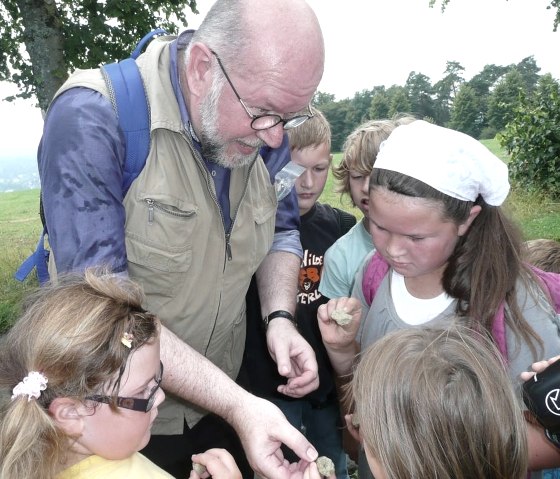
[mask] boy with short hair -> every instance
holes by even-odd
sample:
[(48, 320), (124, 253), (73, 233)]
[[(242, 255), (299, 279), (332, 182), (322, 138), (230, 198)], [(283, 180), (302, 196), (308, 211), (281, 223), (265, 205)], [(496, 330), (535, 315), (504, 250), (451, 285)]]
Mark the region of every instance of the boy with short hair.
[(297, 328), (315, 350), (319, 369), (320, 386), (317, 390), (301, 398), (291, 398), (277, 392), (278, 386), (285, 383), (285, 379), (278, 374), (277, 367), (267, 350), (266, 339), (263, 333), (258, 293), (254, 277), (247, 296), (247, 338), (240, 382), (254, 393), (277, 404), (292, 424), (303, 432), (321, 455), (329, 456), (334, 461), (337, 479), (348, 479), (346, 456), (342, 446), (342, 429), (341, 418), (331, 366), (318, 329), (317, 308), (327, 300), (318, 291), (325, 251), (357, 222), (354, 216), (318, 201), (326, 182), (331, 164), (331, 133), (329, 123), (321, 112), (313, 108), (314, 117), (299, 127), (288, 131), (292, 161), (304, 167), (305, 171), (298, 177), (295, 184), (300, 212), (300, 237), (304, 253), (300, 270), (296, 314)]

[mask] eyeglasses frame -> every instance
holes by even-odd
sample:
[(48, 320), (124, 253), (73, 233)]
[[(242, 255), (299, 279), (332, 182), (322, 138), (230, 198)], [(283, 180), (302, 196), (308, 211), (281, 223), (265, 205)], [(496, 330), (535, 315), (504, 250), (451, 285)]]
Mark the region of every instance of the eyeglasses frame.
[[(311, 106), (308, 104), (308, 114), (299, 115), (289, 119), (285, 119), (276, 114), (268, 114), (256, 115), (250, 112), (249, 108), (246, 105), (237, 91), (225, 69), (221, 60), (217, 53), (211, 49), (210, 52), (214, 55), (223, 74), (233, 91), (236, 97), (249, 117), (252, 119), (251, 124), (251, 128), (256, 131), (260, 131), (269, 129), (281, 123), (282, 123), (284, 130), (292, 129), (302, 124), (306, 121), (314, 116), (314, 114), (311, 110)], [(274, 122), (269, 126), (259, 128), (254, 126), (258, 120), (267, 117), (272, 118)]]
[(163, 379), (163, 364), (160, 360), (160, 377), (155, 379), (156, 383), (149, 395), (146, 399), (141, 398), (125, 397), (117, 396), (117, 397), (102, 395), (95, 395), (87, 396), (85, 399), (100, 403), (111, 404), (116, 401), (117, 408), (118, 407), (135, 411), (148, 413), (151, 410), (155, 401), (155, 396), (158, 390), (161, 386), (161, 383)]

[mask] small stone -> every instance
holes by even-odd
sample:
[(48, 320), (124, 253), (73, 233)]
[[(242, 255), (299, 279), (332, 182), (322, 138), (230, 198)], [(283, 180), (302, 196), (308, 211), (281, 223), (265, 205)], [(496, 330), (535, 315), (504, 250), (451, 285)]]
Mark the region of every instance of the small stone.
[(201, 464), (194, 462), (193, 463), (193, 470), (199, 475), (201, 475), (208, 471), (207, 470), (205, 466)]
[(335, 467), (333, 461), (329, 458), (325, 456), (321, 456), (315, 461), (317, 465), (318, 471), (322, 476), (329, 477), (335, 474)]
[(348, 314), (345, 309), (336, 309), (332, 312), (331, 317), (332, 319), (337, 322), (338, 325), (343, 326), (348, 324), (353, 320), (352, 315)]

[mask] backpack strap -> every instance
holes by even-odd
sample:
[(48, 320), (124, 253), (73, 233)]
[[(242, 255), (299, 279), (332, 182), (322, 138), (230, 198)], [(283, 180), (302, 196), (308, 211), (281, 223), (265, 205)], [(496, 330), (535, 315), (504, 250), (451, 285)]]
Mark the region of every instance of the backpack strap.
[[(532, 265), (529, 265), (532, 271), (540, 282), (551, 303), (552, 306), (557, 314), (560, 313), (560, 274), (550, 272), (546, 272)], [(492, 327), (492, 335), (498, 348), (504, 359), (508, 358), (505, 324), (505, 303), (502, 302), (496, 313)]]
[(125, 137), (125, 149), (126, 153), (123, 171), (123, 179), (122, 186), (124, 199), (130, 186), (143, 169), (150, 149), (150, 113), (146, 94), (142, 78), (135, 60), (140, 54), (145, 45), (156, 36), (168, 33), (162, 29), (156, 29), (142, 38), (129, 58), (101, 66), (101, 70), (108, 89), (112, 104)]
[(383, 279), (386, 275), (389, 269), (389, 265), (380, 254), (376, 251), (370, 260), (366, 268), (362, 281), (362, 291), (368, 305), (371, 305), (375, 296), (377, 290)]
[(548, 297), (556, 313), (560, 313), (560, 274), (551, 272), (547, 272), (540, 269), (532, 265), (529, 265), (532, 271), (540, 282), (544, 288), (545, 292), (548, 293)]
[[(156, 29), (144, 36), (139, 42), (129, 58), (102, 66), (101, 70), (109, 91), (112, 104), (125, 137), (125, 161), (123, 171), (122, 198), (124, 198), (130, 186), (142, 170), (149, 152), (150, 144), (150, 117), (147, 99), (142, 79), (135, 60), (140, 54), (146, 44), (158, 35), (167, 34), (164, 29)], [(44, 285), (50, 278), (48, 268), (49, 251), (44, 247), (47, 230), (43, 214), (42, 200), (40, 200), (40, 212), (43, 225), (43, 229), (35, 251), (20, 265), (14, 276), (17, 281), (23, 282), (35, 267), (40, 285)]]

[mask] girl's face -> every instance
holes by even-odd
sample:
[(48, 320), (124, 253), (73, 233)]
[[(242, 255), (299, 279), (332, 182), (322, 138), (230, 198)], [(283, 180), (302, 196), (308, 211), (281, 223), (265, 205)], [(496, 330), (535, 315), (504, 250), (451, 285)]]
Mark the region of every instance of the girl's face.
[[(113, 460), (126, 458), (145, 447), (149, 440), (151, 433), (151, 426), (158, 413), (158, 407), (166, 397), (164, 393), (160, 387), (155, 394), (155, 401), (150, 411), (146, 412), (132, 410), (118, 407), (116, 411), (111, 411), (109, 404), (97, 403), (93, 414), (84, 417), (85, 424), (80, 442), (88, 448), (91, 454), (95, 454), (107, 459)], [(132, 352), (121, 379), (121, 386), (118, 393), (119, 397), (130, 397), (147, 399), (156, 385), (160, 375), (160, 343), (158, 338)]]
[(371, 472), (375, 479), (387, 479), (387, 474), (386, 476), (385, 471), (378, 460), (369, 452), (369, 448), (364, 444), (365, 455)]
[(299, 210), (300, 216), (308, 212), (318, 200), (324, 188), (326, 182), (331, 161), (330, 151), (327, 143), (323, 143), (315, 147), (308, 147), (303, 149), (291, 151), (291, 160), (306, 169), (296, 180), (295, 187), (298, 199)]
[(383, 187), (376, 187), (370, 196), (369, 213), (369, 227), (375, 247), (395, 271), (408, 278), (421, 278), (425, 280), (432, 281), (432, 285), (440, 284), (443, 271), (448, 260), (454, 250), (459, 237), (465, 234), (472, 220), (472, 214), (464, 224), (460, 225), (442, 219), (442, 212), (438, 202), (417, 198), (409, 197), (392, 192)]
[(367, 220), (369, 208), (369, 175), (366, 175), (350, 168), (349, 173), (349, 178), (350, 194), (353, 202), (360, 210), (364, 215)]

